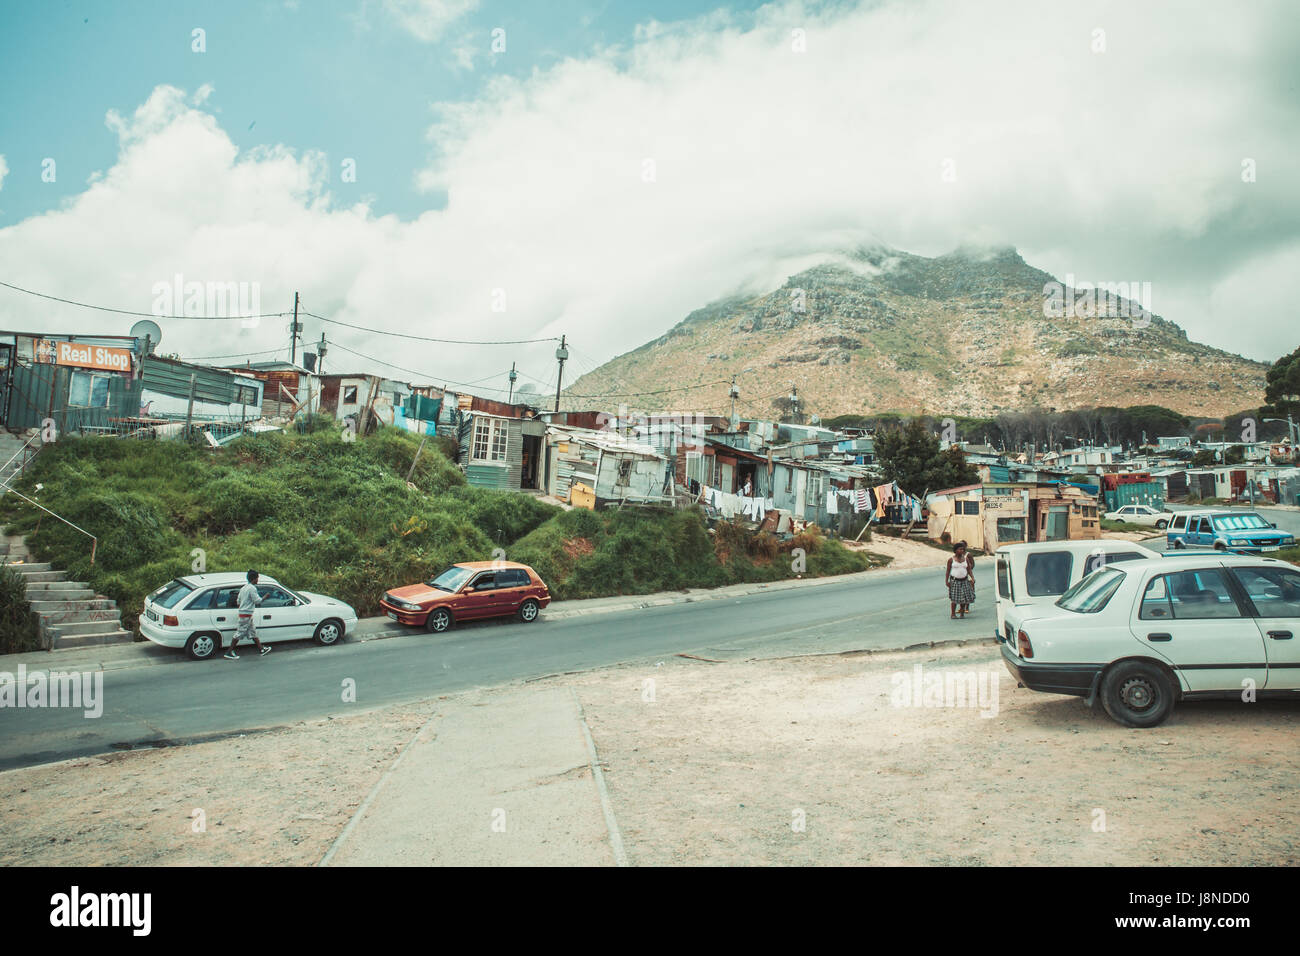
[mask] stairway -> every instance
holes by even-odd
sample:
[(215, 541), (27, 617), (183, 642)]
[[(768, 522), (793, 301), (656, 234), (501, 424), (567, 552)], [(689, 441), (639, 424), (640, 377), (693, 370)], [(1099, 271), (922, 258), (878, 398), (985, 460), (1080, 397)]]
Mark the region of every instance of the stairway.
[(42, 637), (50, 650), (63, 650), (103, 644), (130, 643), (134, 638), (133, 634), (121, 628), (121, 613), (113, 600), (97, 595), (87, 584), (67, 580), (66, 572), (54, 570), (49, 563), (33, 562), (22, 537), (0, 535), (0, 554), (5, 564), (26, 578), (27, 597), (33, 610), (40, 616)]

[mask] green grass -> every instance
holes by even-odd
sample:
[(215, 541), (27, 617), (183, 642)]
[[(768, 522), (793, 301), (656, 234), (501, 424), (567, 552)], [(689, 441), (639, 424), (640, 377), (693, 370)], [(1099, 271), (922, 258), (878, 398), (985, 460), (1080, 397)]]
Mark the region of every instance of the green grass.
[(1160, 535), (1165, 533), (1156, 528), (1123, 521), (1100, 518), (1100, 526), (1103, 531), (1132, 532), (1152, 536)]
[(1300, 565), (1300, 545), (1283, 549), (1270, 556), (1274, 556), (1282, 560), (1295, 564)]
[(44, 448), (17, 488), (99, 538), (93, 567), (88, 538), (9, 494), (0, 500), (0, 519), (13, 534), (24, 534), (33, 553), (118, 602), (126, 628), (134, 627), (145, 595), (176, 576), (197, 571), (201, 559), (207, 572), (259, 570), (295, 588), (336, 596), (369, 616), (386, 589), (435, 576), (452, 563), (503, 556), (534, 566), (559, 597), (595, 597), (793, 577), (791, 547), (806, 548), (804, 577), (865, 570), (874, 560), (815, 535), (782, 544), (770, 535), (708, 531), (697, 511), (634, 510), (601, 512), (563, 511), (526, 494), (468, 487), (460, 471), (430, 443), (419, 457), (409, 485), (404, 481), (420, 439), (394, 428), (346, 443), (332, 427), (303, 434), (276, 432), (239, 439), (216, 451), (180, 443), (97, 438), (66, 438)]

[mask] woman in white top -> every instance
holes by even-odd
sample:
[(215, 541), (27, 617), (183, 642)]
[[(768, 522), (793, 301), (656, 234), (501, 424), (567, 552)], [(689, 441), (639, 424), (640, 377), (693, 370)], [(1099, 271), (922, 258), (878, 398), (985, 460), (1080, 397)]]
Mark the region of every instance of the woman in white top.
[(954, 544), (954, 554), (946, 562), (946, 583), (951, 603), (950, 618), (964, 617), (975, 597), (973, 566), (973, 558), (969, 555), (965, 540)]

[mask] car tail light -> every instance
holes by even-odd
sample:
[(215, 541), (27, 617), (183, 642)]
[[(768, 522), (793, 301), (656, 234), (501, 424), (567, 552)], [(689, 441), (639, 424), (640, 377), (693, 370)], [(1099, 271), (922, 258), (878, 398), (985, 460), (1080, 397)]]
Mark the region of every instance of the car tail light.
[(173, 627), (178, 626), (178, 618), (173, 615), (164, 615), (163, 620), (164, 625)]
[(1029, 659), (1033, 658), (1033, 649), (1029, 637), (1025, 631), (1022, 629), (1018, 631), (1017, 638), (1018, 651), (1022, 658)]

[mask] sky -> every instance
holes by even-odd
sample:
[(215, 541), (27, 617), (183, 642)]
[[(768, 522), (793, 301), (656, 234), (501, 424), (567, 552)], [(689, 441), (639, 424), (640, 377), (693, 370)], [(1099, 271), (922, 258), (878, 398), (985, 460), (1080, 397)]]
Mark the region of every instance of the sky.
[[(0, 282), (61, 298), (161, 316), (164, 354), (258, 360), (288, 356), (288, 317), (218, 320), (213, 314), (288, 312), (300, 294), (306, 341), (328, 338), (327, 371), (376, 371), (419, 383), (458, 383), (495, 396), (512, 364), (543, 394), (555, 389), (555, 337), (567, 336), (566, 381), (670, 329), (691, 310), (738, 291), (769, 292), (800, 267), (866, 241), (935, 256), (965, 245), (1014, 245), (1031, 265), (1085, 282), (1151, 282), (1152, 308), (1202, 342), (1268, 362), (1300, 345), (1293, 305), (1300, 290), (1300, 21), (1286, 3), (1149, 3), (904, 0), (750, 3), (548, 0), (547, 4), (459, 0), (231, 0), (225, 3), (56, 0), (0, 4)], [(0, 287), (0, 328), (124, 335), (136, 317), (53, 302)], [(189, 294), (211, 288), (239, 290), (238, 307)]]

